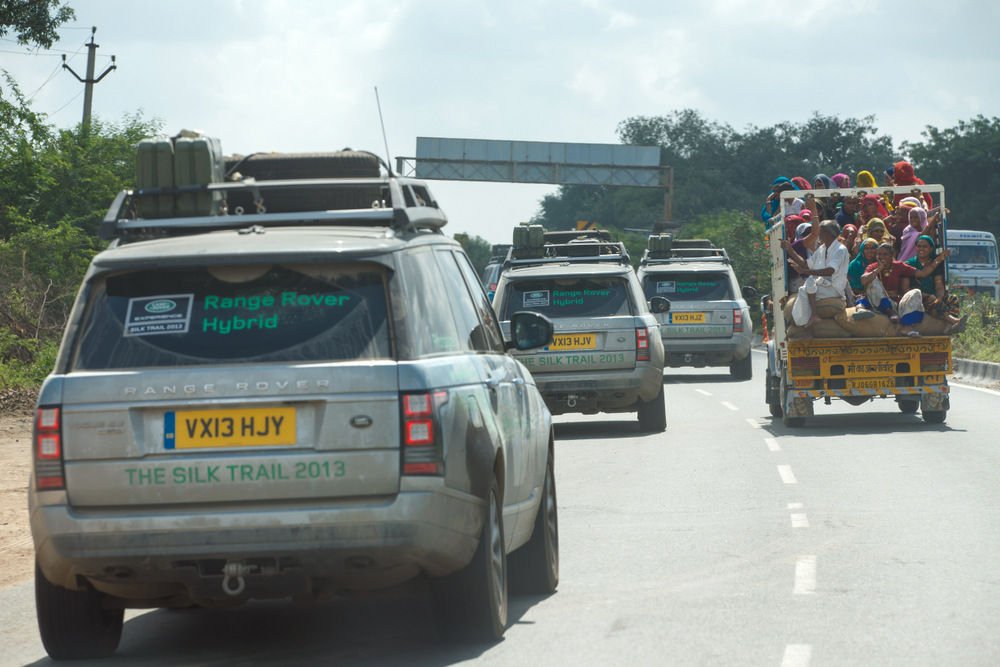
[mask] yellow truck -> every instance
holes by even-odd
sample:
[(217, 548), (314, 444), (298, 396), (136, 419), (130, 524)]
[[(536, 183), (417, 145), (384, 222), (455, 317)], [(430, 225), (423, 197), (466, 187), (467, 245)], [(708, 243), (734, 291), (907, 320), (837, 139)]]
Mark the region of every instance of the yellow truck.
[[(790, 280), (787, 255), (781, 244), (786, 234), (785, 214), (798, 207), (794, 200), (810, 193), (820, 203), (828, 206), (837, 199), (873, 193), (892, 198), (897, 194), (932, 195), (935, 205), (944, 210), (944, 188), (939, 185), (920, 185), (918, 192), (909, 188), (880, 188), (798, 191), (785, 191), (778, 215), (768, 223), (767, 236), (771, 261), (772, 293), (767, 301), (774, 304), (772, 336), (768, 344), (768, 368), (765, 377), (765, 399), (771, 415), (782, 420), (787, 427), (801, 427), (813, 414), (817, 400), (829, 405), (835, 398), (856, 406), (871, 400), (893, 398), (902, 413), (920, 413), (927, 424), (943, 423), (950, 406), (947, 375), (952, 372), (951, 339), (939, 334), (944, 328), (927, 316), (919, 329), (924, 333), (919, 337), (898, 336), (856, 337), (839, 327), (828, 327), (827, 332), (813, 337), (796, 338), (780, 308)], [(937, 230), (941, 248), (946, 246), (946, 219)]]

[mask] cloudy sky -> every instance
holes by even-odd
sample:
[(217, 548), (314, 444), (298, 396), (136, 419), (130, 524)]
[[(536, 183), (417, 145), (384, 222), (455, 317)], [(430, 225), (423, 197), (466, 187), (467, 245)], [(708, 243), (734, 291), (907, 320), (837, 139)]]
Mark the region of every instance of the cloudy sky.
[[(628, 116), (664, 114), (688, 106), (737, 128), (807, 119), (812, 112), (856, 117), (874, 114), (880, 128), (896, 141), (919, 139), (925, 125), (946, 126), (978, 114), (1000, 116), (1000, 3), (965, 0), (896, 3), (848, 0), (811, 0), (806, 4), (771, 0), (630, 1), (403, 0), (68, 0), (78, 15), (51, 52), (25, 56), (9, 34), (0, 43), (0, 67), (13, 74), (36, 108), (61, 127), (80, 122), (83, 86), (59, 68), (59, 54), (66, 52), (75, 71), (85, 73), (88, 26), (98, 26), (98, 73), (115, 54), (120, 68), (95, 87), (94, 114), (112, 122), (136, 111), (162, 120), (167, 133), (190, 127), (221, 138), (225, 152), (332, 150), (348, 146), (384, 153), (373, 88), (379, 86), (391, 155), (413, 155), (417, 136), (580, 142), (616, 142), (616, 125)], [(431, 186), (451, 220), (447, 231), (476, 233), (495, 243), (509, 239), (511, 225), (534, 215), (539, 200), (552, 186), (436, 182)], [(762, 174), (762, 193), (772, 176)]]

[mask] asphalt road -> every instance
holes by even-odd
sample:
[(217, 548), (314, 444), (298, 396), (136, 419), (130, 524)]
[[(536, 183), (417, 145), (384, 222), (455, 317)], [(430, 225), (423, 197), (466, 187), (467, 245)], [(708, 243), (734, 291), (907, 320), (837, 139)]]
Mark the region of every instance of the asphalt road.
[[(856, 408), (838, 402), (822, 407), (805, 429), (789, 430), (769, 418), (762, 400), (762, 355), (755, 354), (755, 380), (736, 384), (715, 371), (671, 371), (667, 378), (668, 430), (663, 435), (639, 435), (632, 418), (560, 416), (556, 457), (562, 563), (560, 591), (547, 598), (512, 598), (512, 623), (503, 642), (490, 646), (448, 646), (437, 641), (427, 594), (418, 587), (300, 607), (281, 603), (256, 604), (234, 611), (155, 611), (129, 614), (115, 665), (439, 665), (469, 663), (512, 665), (1000, 665), (1000, 416), (1000, 393), (954, 386), (948, 423), (931, 427), (886, 400)], [(37, 637), (31, 583), (0, 590), (0, 665), (49, 664)]]

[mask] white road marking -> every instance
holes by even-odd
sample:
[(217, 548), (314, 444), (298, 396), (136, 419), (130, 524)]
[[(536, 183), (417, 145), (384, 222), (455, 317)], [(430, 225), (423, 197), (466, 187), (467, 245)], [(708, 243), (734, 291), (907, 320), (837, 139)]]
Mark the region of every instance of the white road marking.
[(810, 526), (806, 513), (792, 513), (790, 516), (792, 528), (809, 528)]
[(797, 479), (793, 473), (790, 465), (778, 465), (777, 468), (782, 480), (785, 484), (797, 484)]
[(968, 389), (997, 396), (1000, 396), (1000, 391), (985, 388), (961, 383), (950, 382), (949, 385), (954, 387), (958, 387), (964, 389)]
[(796, 562), (793, 594), (800, 595), (810, 595), (815, 593), (816, 585), (816, 580), (817, 560), (815, 555), (807, 555), (798, 557)]
[(811, 660), (812, 646), (807, 644), (791, 644), (786, 646), (782, 660), (781, 667), (808, 667)]
[(770, 451), (775, 452), (781, 451), (781, 448), (776, 438), (769, 437), (764, 439), (764, 441)]
[(753, 418), (747, 418), (746, 420), (749, 425), (753, 428), (758, 429), (762, 428), (762, 426), (760, 422)]
[(725, 407), (733, 411), (737, 411), (740, 409), (728, 401), (722, 401), (721, 404)]
[(695, 389), (696, 392), (701, 394), (705, 396), (711, 396), (714, 395), (705, 390), (701, 389)]
[(791, 503), (787, 503), (787, 509), (791, 510), (796, 509), (802, 509), (804, 508), (804, 504), (799, 502), (795, 502)]

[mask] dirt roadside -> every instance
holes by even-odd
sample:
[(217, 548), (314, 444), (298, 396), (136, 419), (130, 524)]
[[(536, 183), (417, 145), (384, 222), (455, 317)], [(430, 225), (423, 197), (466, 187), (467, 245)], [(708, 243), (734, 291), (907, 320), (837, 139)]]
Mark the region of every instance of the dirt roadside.
[(33, 547), (29, 526), (27, 504), (27, 490), (31, 465), (31, 450), (32, 420), (30, 411), (22, 410), (4, 410), (0, 417), (0, 561), (5, 564), (0, 570), (0, 589), (30, 579), (33, 575)]

